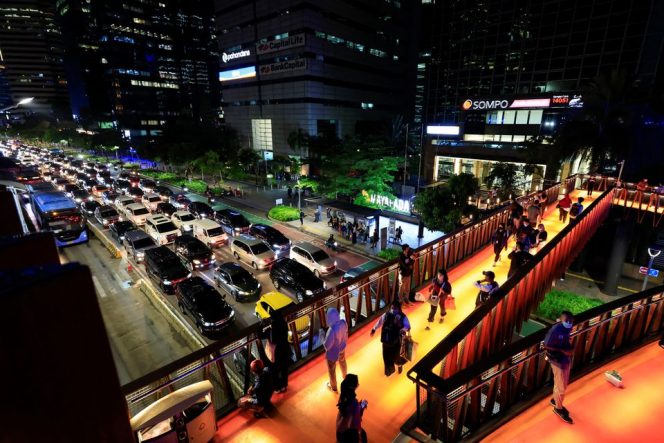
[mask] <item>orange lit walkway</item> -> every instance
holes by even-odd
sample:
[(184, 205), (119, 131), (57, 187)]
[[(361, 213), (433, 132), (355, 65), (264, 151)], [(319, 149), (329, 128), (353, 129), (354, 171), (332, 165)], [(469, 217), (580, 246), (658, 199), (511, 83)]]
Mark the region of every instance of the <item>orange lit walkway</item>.
[[(274, 442), (335, 442), (336, 403), (337, 396), (325, 388), (328, 378), (325, 360), (322, 354), (290, 376), (288, 393), (273, 395), (274, 410), (269, 418), (255, 419), (251, 413), (235, 411), (218, 422), (219, 428), (215, 442), (242, 442), (251, 443)], [(369, 334), (372, 324), (365, 326), (350, 337), (347, 354), (349, 372), (359, 374), (358, 398), (367, 398), (369, 405), (364, 415), (363, 425), (371, 442), (391, 442), (397, 435), (401, 427), (415, 410), (415, 386), (405, 375), (410, 366), (405, 366), (403, 375), (394, 374), (388, 378), (384, 376), (379, 333), (370, 339)], [(419, 343), (418, 355), (424, 355), (438, 343), (473, 310), (477, 292), (472, 283), (482, 278), (481, 270), (494, 270), (498, 283), (506, 281), (509, 264), (506, 251), (498, 266), (492, 269), (493, 257), (492, 247), (488, 246), (449, 272), (456, 306), (449, 308), (444, 324), (433, 323), (431, 331), (425, 331), (429, 309), (429, 303), (417, 303), (405, 311), (411, 323), (413, 339)], [(563, 226), (558, 220), (558, 213), (555, 204), (551, 204), (544, 220), (550, 239), (559, 233)], [(585, 198), (584, 208), (592, 202), (593, 197), (585, 197), (586, 191), (576, 191), (572, 194), (573, 200), (582, 194)], [(514, 245), (511, 240), (507, 253)]]
[[(483, 441), (492, 443), (507, 442), (530, 442), (545, 443), (549, 442), (582, 443), (591, 442), (614, 443), (645, 443), (664, 442), (664, 428), (662, 424), (662, 414), (664, 406), (664, 351), (657, 344), (653, 343), (604, 366), (569, 385), (565, 404), (574, 420), (575, 425), (569, 425), (553, 414), (548, 398), (532, 407), (490, 435)], [(623, 376), (624, 388), (619, 389), (609, 384), (605, 379), (603, 372), (615, 369)]]

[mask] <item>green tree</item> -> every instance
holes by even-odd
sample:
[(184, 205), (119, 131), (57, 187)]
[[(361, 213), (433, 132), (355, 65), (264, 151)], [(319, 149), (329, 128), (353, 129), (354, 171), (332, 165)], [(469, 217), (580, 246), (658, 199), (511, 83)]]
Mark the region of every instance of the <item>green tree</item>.
[(462, 173), (457, 175), (454, 175), (448, 180), (447, 185), (450, 189), (456, 200), (461, 207), (465, 207), (468, 197), (475, 195), (479, 190), (479, 183), (477, 179), (474, 175), (467, 173)]
[(462, 214), (449, 187), (445, 185), (441, 185), (427, 189), (416, 196), (414, 203), (414, 208), (420, 215), (427, 229), (449, 232), (455, 229), (458, 225), (461, 219)]
[(518, 194), (518, 179), (522, 172), (523, 169), (512, 163), (499, 162), (493, 164), (489, 173), (484, 179), (484, 182), (489, 188), (496, 187), (499, 197), (504, 200)]

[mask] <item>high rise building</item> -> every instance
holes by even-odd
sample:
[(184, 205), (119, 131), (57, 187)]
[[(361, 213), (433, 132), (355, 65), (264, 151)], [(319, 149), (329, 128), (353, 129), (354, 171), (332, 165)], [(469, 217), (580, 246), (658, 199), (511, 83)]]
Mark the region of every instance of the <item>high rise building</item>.
[(187, 117), (199, 122), (214, 120), (218, 106), (218, 87), (215, 78), (218, 68), (218, 58), (212, 4), (204, 0), (58, 0), (57, 8), (67, 47), (67, 73), (73, 86), (70, 90), (75, 114), (84, 120), (97, 122), (101, 128), (119, 127), (127, 137), (145, 137), (159, 135), (166, 124), (180, 117)]
[(21, 110), (52, 118), (70, 118), (66, 79), (63, 66), (62, 36), (55, 20), (53, 2), (46, 0), (8, 0), (0, 2), (0, 63), (5, 67), (0, 74), (0, 93), (6, 101), (7, 89), (12, 104), (26, 98), (35, 97), (29, 107)]
[(216, 17), (220, 50), (222, 54), (219, 77), (222, 87), (222, 100), (225, 122), (238, 130), (245, 146), (262, 151), (272, 151), (285, 155), (307, 155), (306, 150), (292, 150), (288, 143), (289, 134), (297, 130), (315, 137), (326, 134), (338, 137), (370, 131), (399, 114), (410, 114), (412, 107), (409, 73), (409, 37), (412, 9), (410, 2), (391, 0), (350, 0), (304, 2), (293, 0), (216, 0)]
[(427, 125), (440, 126), (432, 132), (459, 133), (451, 138), (433, 137), (436, 160), (429, 158), (429, 178), (435, 180), (444, 178), (453, 172), (472, 172), (481, 177), (487, 173), (491, 162), (499, 160), (525, 162), (522, 144), (537, 135), (552, 135), (574, 108), (583, 105), (582, 90), (595, 77), (608, 74), (613, 70), (624, 70), (645, 94), (657, 94), (663, 92), (664, 80), (661, 60), (664, 37), (664, 3), (652, 0), (589, 0), (585, 1), (565, 0), (479, 0), (471, 2), (453, 0), (435, 3), (436, 19), (431, 42), (431, 57), (427, 65), (424, 119)]

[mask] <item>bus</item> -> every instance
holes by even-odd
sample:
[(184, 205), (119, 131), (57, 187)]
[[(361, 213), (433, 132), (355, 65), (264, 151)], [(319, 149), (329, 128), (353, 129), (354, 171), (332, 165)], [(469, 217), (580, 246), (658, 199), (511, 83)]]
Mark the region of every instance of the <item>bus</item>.
[(56, 246), (61, 247), (86, 242), (88, 241), (88, 236), (85, 219), (74, 201), (61, 192), (39, 192), (32, 195), (32, 208), (38, 224), (42, 231), (49, 231), (54, 233), (56, 240)]

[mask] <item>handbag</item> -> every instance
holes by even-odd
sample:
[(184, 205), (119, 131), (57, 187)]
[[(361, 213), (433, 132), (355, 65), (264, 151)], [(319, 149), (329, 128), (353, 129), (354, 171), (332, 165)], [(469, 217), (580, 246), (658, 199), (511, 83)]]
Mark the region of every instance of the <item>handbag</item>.
[(417, 349), (418, 343), (414, 341), (410, 335), (405, 335), (402, 339), (401, 347), (400, 352), (400, 357), (404, 360), (411, 361), (415, 358)]

